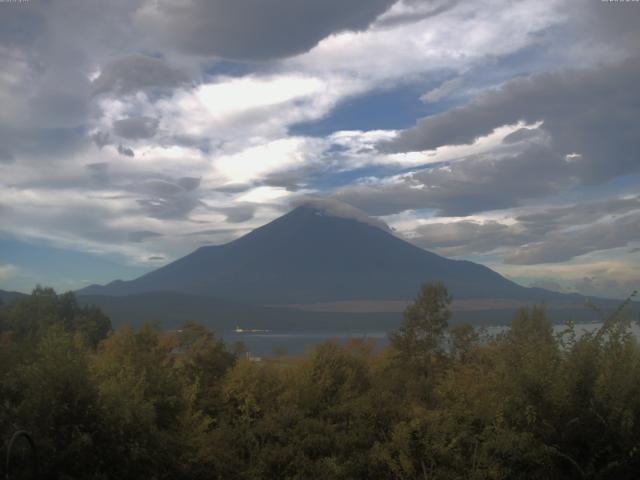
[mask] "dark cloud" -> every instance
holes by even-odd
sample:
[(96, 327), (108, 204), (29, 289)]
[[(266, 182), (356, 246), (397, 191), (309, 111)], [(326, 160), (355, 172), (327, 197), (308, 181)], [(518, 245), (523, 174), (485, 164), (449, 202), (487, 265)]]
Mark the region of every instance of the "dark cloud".
[(91, 138), (99, 149), (103, 149), (102, 148), (110, 143), (110, 134), (107, 132), (98, 131), (91, 135)]
[(138, 200), (139, 204), (146, 212), (150, 216), (161, 219), (175, 219), (186, 218), (197, 207), (202, 205), (202, 202), (197, 198), (186, 196), (175, 196), (173, 197), (164, 197), (146, 198)]
[(188, 81), (188, 76), (183, 72), (171, 66), (163, 60), (139, 54), (133, 54), (110, 61), (104, 66), (100, 74), (92, 83), (92, 94), (97, 95), (103, 93), (111, 93), (123, 95), (154, 88), (174, 88)]
[(119, 154), (124, 156), (133, 157), (135, 156), (135, 152), (129, 147), (119, 144), (117, 148), (117, 150)]
[(247, 229), (239, 228), (219, 228), (217, 229), (210, 229), (202, 230), (186, 233), (183, 235), (188, 237), (207, 236), (215, 236), (222, 235), (226, 237), (231, 234), (232, 236), (237, 234), (240, 232), (250, 231), (252, 229), (246, 228)]
[[(93, 0), (88, 0), (80, 6), (71, 2), (5, 2), (0, 7), (0, 63), (2, 70), (0, 83), (0, 143), (10, 156), (23, 161), (24, 156), (45, 155), (51, 158), (58, 153), (61, 159), (87, 145), (75, 137), (83, 137), (95, 111), (95, 106), (91, 102), (91, 85), (89, 75), (114, 43), (124, 44), (131, 40), (125, 26), (128, 15), (138, 7), (137, 2), (113, 1), (109, 5)], [(3, 135), (5, 128), (9, 133)]]
[(413, 232), (412, 237), (408, 239), (413, 243), (428, 250), (432, 250), (447, 256), (453, 256), (486, 253), (505, 246), (519, 246), (526, 242), (530, 237), (527, 232), (518, 226), (509, 225), (495, 221), (478, 222), (467, 220), (455, 222), (443, 223), (431, 223), (418, 226)]
[(344, 187), (334, 192), (333, 197), (356, 206), (373, 215), (388, 215), (406, 210), (435, 209), (440, 216), (463, 216), (484, 211), (508, 208), (521, 205), (523, 200), (542, 197), (556, 193), (569, 182), (575, 167), (543, 145), (531, 144), (521, 153), (496, 157), (476, 156), (444, 167), (423, 169), (403, 176), (396, 181), (392, 181)]
[(128, 233), (128, 241), (136, 243), (140, 243), (151, 238), (154, 238), (164, 236), (161, 234), (156, 232), (145, 230), (137, 231)]
[(299, 168), (290, 170), (274, 172), (266, 176), (262, 183), (268, 186), (285, 188), (287, 190), (293, 192), (297, 191), (303, 187), (308, 181), (311, 176), (323, 167), (317, 164), (309, 164)]
[(242, 223), (249, 220), (253, 219), (257, 208), (256, 205), (248, 204), (243, 204), (230, 207), (216, 209), (226, 216), (226, 221), (230, 223)]
[(93, 184), (97, 186), (103, 186), (108, 185), (110, 180), (109, 169), (109, 164), (106, 162), (98, 162), (85, 165), (90, 177)]
[(551, 263), (565, 261), (577, 256), (598, 250), (622, 247), (640, 238), (640, 226), (634, 226), (640, 219), (640, 197), (628, 198), (613, 198), (588, 203), (541, 209), (515, 217), (514, 221), (509, 222), (465, 220), (424, 224), (418, 226), (410, 233), (409, 240), (416, 245), (449, 256), (480, 254), (498, 250), (507, 252), (504, 257), (506, 263), (521, 264)]
[(139, 185), (140, 193), (145, 197), (138, 200), (138, 204), (145, 210), (147, 214), (153, 217), (163, 219), (175, 219), (188, 218), (189, 214), (196, 208), (204, 205), (199, 198), (198, 187), (201, 179), (191, 177), (183, 177), (176, 180), (158, 178), (154, 179), (147, 179)]
[(143, 183), (143, 188), (145, 192), (150, 194), (150, 195), (162, 197), (177, 195), (185, 192), (184, 188), (176, 182), (160, 179), (149, 179)]
[(638, 152), (640, 148), (640, 124), (636, 121), (640, 116), (640, 105), (637, 86), (640, 82), (640, 60), (630, 60), (623, 63), (585, 71), (568, 71), (536, 75), (510, 81), (500, 88), (484, 93), (470, 104), (419, 120), (415, 127), (405, 130), (395, 139), (381, 145), (381, 150), (387, 152), (403, 152), (433, 149), (445, 145), (469, 144), (498, 127), (523, 121), (527, 123), (544, 122), (540, 128), (550, 134), (552, 150), (558, 155), (564, 156), (576, 153), (580, 155), (575, 173), (585, 182), (598, 182), (639, 170)]
[(136, 117), (131, 117), (115, 121), (113, 124), (113, 129), (114, 133), (123, 138), (130, 139), (146, 139), (151, 138), (156, 134), (159, 124), (159, 119), (145, 116), (140, 116)]
[(8, 149), (6, 147), (0, 146), (0, 163), (11, 163), (13, 162), (15, 158), (12, 152)]
[(27, 157), (37, 158), (44, 157), (55, 160), (62, 157), (71, 155), (86, 148), (89, 142), (82, 128), (35, 128), (5, 126), (0, 124), (0, 163), (12, 163), (19, 159), (24, 162), (31, 161)]
[(404, 4), (413, 8), (409, 11), (387, 16), (376, 22), (375, 26), (379, 28), (390, 28), (409, 23), (413, 23), (439, 15), (455, 7), (459, 2), (459, 0), (454, 0), (442, 1), (434, 0), (430, 1), (426, 0), (404, 0)]
[(267, 60), (291, 56), (308, 51), (324, 38), (334, 33), (346, 30), (364, 30), (396, 0), (329, 0), (319, 1), (285, 0), (270, 1), (258, 0), (195, 0), (179, 2), (165, 0), (149, 4), (139, 13), (139, 21), (153, 34), (160, 36), (160, 40), (189, 53), (239, 60)]
[(177, 180), (177, 184), (181, 187), (186, 191), (192, 191), (198, 188), (201, 182), (201, 178), (193, 177), (182, 177)]
[(640, 20), (640, 12), (636, 1), (590, 1), (588, 2), (566, 2), (563, 6), (567, 15), (571, 16), (572, 22), (569, 27), (574, 35), (582, 40), (583, 48), (614, 48), (610, 55), (629, 54), (637, 54), (637, 49), (640, 42), (640, 30), (637, 25)]
[(238, 193), (244, 192), (252, 188), (252, 185), (248, 183), (232, 183), (217, 187), (216, 186), (216, 191), (223, 193), (233, 194)]
[(525, 214), (517, 216), (516, 220), (526, 227), (529, 230), (542, 234), (552, 230), (565, 228), (568, 226), (576, 226), (589, 224), (597, 221), (606, 216), (619, 216), (635, 210), (640, 210), (640, 197), (631, 197), (627, 198), (617, 198), (563, 207), (555, 207), (532, 213)]
[(530, 243), (518, 248), (513, 252), (504, 256), (503, 261), (509, 264), (530, 265), (530, 264), (562, 262), (593, 251), (623, 247), (640, 237), (640, 212), (626, 215), (611, 221), (607, 221), (581, 228), (555, 232), (539, 242)]

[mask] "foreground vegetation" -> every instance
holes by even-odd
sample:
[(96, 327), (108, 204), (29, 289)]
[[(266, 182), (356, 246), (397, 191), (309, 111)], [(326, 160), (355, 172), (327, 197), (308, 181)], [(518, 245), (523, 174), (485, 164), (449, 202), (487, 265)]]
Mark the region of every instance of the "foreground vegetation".
[(352, 341), (342, 346), (329, 342), (298, 358), (279, 357), (257, 363), (229, 350), (215, 334), (201, 325), (186, 322), (180, 331), (162, 332), (150, 325), (111, 332), (108, 319), (96, 308), (80, 308), (71, 294), (58, 296), (50, 289), (37, 288), (29, 298), (0, 308), (0, 429), (3, 461), (9, 439), (16, 429), (28, 430), (37, 444), (41, 478), (294, 479), (399, 479), (636, 478), (640, 468), (640, 348), (621, 309), (596, 332), (578, 336), (570, 324), (562, 336), (555, 336), (542, 308), (519, 310), (508, 330), (496, 338), (482, 340), (471, 326), (448, 327), (450, 298), (442, 285), (426, 285), (406, 312), (402, 326), (390, 335), (391, 347), (379, 352), (367, 341)]

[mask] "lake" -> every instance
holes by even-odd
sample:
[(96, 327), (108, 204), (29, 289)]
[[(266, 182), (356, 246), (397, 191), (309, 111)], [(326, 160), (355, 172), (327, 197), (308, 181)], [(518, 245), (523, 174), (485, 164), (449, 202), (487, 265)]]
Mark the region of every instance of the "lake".
[[(368, 332), (306, 332), (302, 333), (296, 332), (281, 332), (237, 333), (233, 331), (222, 332), (223, 339), (229, 346), (238, 341), (244, 343), (251, 355), (262, 357), (275, 356), (275, 349), (284, 349), (288, 355), (300, 355), (320, 344), (330, 340), (334, 340), (341, 344), (350, 339), (371, 339), (375, 340), (377, 348), (383, 348), (388, 345), (387, 332), (378, 331)], [(582, 323), (575, 325), (577, 334), (595, 330), (600, 327), (602, 323)], [(495, 335), (505, 330), (507, 326), (490, 326), (485, 328), (488, 335)], [(631, 328), (636, 337), (640, 339), (640, 328), (637, 323), (633, 323)], [(554, 333), (559, 333), (566, 329), (566, 325), (558, 324), (554, 326)]]

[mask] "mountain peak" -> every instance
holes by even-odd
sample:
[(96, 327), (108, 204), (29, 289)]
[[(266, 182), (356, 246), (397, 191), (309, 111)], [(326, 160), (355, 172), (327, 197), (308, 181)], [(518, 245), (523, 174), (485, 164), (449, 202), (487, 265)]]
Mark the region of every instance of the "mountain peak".
[(300, 199), (293, 203), (294, 211), (304, 210), (313, 212), (314, 215), (356, 220), (355, 221), (379, 228), (387, 232), (392, 232), (392, 229), (382, 220), (369, 216), (364, 212), (350, 205), (330, 198), (312, 197), (308, 196)]
[(456, 298), (526, 298), (535, 293), (513, 283), (484, 266), (465, 261), (450, 260), (419, 248), (394, 235), (386, 224), (349, 205), (333, 200), (306, 197), (298, 202), (292, 211), (227, 244), (204, 247), (163, 267), (130, 281), (113, 283), (101, 288), (88, 288), (81, 293), (127, 295), (158, 291), (209, 295), (228, 300), (266, 304), (286, 304), (362, 300), (408, 300), (425, 281), (443, 281)]

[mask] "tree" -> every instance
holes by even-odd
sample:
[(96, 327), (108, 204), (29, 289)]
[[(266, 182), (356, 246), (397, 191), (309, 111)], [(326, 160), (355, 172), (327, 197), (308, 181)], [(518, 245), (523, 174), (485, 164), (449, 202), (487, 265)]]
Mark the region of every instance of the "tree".
[(444, 335), (446, 331), (451, 314), (449, 307), (452, 300), (445, 286), (441, 283), (424, 283), (414, 303), (405, 308), (403, 321), (399, 329), (389, 334), (390, 343), (401, 355), (408, 359), (416, 361), (440, 352)]
[(12, 331), (16, 341), (34, 346), (47, 332), (53, 326), (61, 326), (65, 332), (78, 333), (84, 336), (90, 345), (95, 348), (100, 340), (104, 339), (111, 330), (111, 321), (98, 307), (91, 305), (80, 307), (73, 293), (69, 292), (59, 295), (52, 289), (37, 286), (30, 296), (13, 303), (6, 308), (6, 328)]
[(473, 326), (469, 324), (463, 324), (452, 327), (449, 332), (450, 342), (450, 354), (452, 358), (462, 362), (468, 361), (472, 354), (473, 350), (477, 348), (479, 341), (479, 334)]

